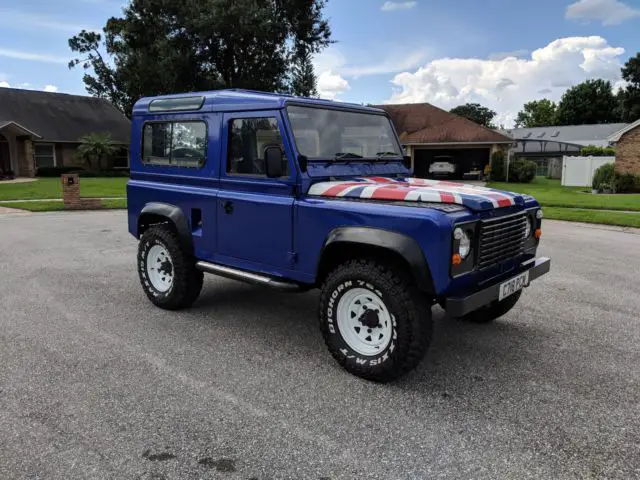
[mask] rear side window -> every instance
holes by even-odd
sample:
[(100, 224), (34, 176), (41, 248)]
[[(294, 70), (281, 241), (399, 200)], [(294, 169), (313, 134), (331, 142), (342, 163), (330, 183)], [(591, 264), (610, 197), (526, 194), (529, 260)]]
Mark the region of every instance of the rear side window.
[(284, 152), (284, 147), (276, 118), (270, 117), (262, 117), (258, 118), (246, 118), (232, 120), (229, 126), (229, 141), (227, 171), (229, 174), (266, 176), (264, 157), (264, 149), (269, 146), (279, 146), (283, 152), (284, 176), (288, 176), (288, 164)]
[(205, 122), (197, 121), (187, 122), (161, 122), (145, 123), (143, 130), (142, 160), (144, 164), (199, 168), (203, 166), (206, 158), (207, 140), (207, 128)]

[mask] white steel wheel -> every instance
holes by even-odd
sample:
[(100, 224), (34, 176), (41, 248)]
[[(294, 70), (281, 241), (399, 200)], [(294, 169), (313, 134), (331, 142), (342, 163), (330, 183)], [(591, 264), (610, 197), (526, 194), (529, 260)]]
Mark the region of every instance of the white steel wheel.
[(173, 285), (174, 275), (174, 269), (173, 262), (166, 248), (162, 245), (156, 244), (151, 247), (146, 258), (146, 271), (148, 278), (154, 289), (161, 293), (165, 293), (169, 291)]
[(365, 356), (374, 356), (379, 354), (387, 348), (392, 339), (393, 331), (393, 324), (391, 316), (385, 304), (377, 294), (365, 288), (353, 288), (345, 293), (339, 301), (336, 312), (338, 329), (347, 345), (356, 352)]

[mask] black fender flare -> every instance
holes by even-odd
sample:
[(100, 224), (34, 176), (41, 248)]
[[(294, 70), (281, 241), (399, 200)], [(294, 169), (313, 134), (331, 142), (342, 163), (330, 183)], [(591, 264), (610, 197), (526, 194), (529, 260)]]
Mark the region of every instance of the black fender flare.
[(140, 236), (141, 221), (145, 215), (151, 215), (165, 218), (173, 224), (176, 229), (182, 245), (191, 255), (194, 252), (192, 234), (183, 211), (177, 206), (165, 203), (155, 202), (150, 202), (143, 207), (138, 218), (138, 236)]
[(435, 289), (431, 272), (427, 261), (419, 244), (413, 239), (403, 234), (387, 230), (369, 227), (339, 227), (330, 232), (323, 247), (320, 257), (320, 261), (325, 250), (331, 245), (342, 243), (360, 244), (387, 249), (396, 253), (406, 260), (410, 267), (419, 289), (435, 295)]

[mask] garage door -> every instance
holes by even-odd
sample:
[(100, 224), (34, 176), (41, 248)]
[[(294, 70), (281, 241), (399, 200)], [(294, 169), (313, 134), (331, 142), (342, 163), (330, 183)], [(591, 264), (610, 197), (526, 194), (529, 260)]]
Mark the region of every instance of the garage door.
[(452, 162), (457, 166), (454, 178), (461, 179), (463, 174), (476, 170), (484, 171), (485, 166), (489, 163), (490, 155), (490, 148), (471, 148), (469, 149), (414, 149), (414, 161), (415, 176), (419, 178), (434, 178), (429, 172), (429, 166), (436, 161), (449, 161), (445, 158), (441, 159), (435, 157), (450, 157)]

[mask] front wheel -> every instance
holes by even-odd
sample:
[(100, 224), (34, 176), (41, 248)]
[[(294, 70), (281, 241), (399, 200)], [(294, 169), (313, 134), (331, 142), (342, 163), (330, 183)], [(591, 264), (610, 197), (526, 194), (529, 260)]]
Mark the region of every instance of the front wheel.
[(426, 353), (431, 339), (431, 310), (428, 303), (419, 293), (411, 281), (387, 266), (372, 260), (352, 260), (340, 266), (330, 274), (322, 287), (320, 302), (320, 327), (329, 350), (335, 359), (349, 372), (366, 379), (383, 382), (391, 381), (403, 375), (418, 365)]
[(148, 298), (157, 306), (164, 309), (175, 310), (190, 306), (199, 296), (203, 283), (203, 273), (195, 268), (194, 258), (182, 247), (177, 234), (169, 224), (154, 225), (146, 231), (140, 239), (138, 251), (138, 271), (141, 284)]

